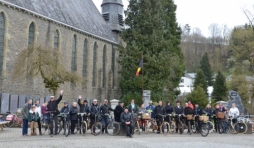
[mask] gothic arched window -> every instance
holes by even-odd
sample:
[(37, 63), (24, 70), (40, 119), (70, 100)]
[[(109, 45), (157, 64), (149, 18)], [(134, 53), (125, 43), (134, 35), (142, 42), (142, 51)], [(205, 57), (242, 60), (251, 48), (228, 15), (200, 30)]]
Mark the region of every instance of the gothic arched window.
[(106, 44), (103, 49), (103, 80), (102, 81), (103, 85), (102, 85), (104, 89), (106, 86), (106, 59), (107, 61), (106, 54), (107, 56), (106, 51)]
[(29, 30), (28, 41), (28, 45), (33, 45), (34, 44), (35, 36), (35, 25), (33, 21), (29, 26)]
[(84, 78), (86, 76), (86, 72), (87, 60), (87, 50), (88, 52), (87, 47), (87, 40), (85, 39), (84, 43), (83, 56), (83, 68), (82, 72), (83, 70), (82, 74)]
[(5, 32), (5, 18), (3, 13), (0, 13), (0, 76), (2, 76), (3, 67), (4, 57), (4, 48)]
[(71, 67), (71, 71), (74, 72), (77, 70), (76, 55), (76, 46), (77, 42), (76, 35), (74, 35), (72, 41), (72, 54)]
[(96, 42), (94, 43), (93, 56), (93, 67), (92, 76), (93, 74), (92, 81), (92, 86), (95, 87), (96, 86), (96, 82), (97, 74), (96, 76), (97, 66), (97, 49), (98, 47)]

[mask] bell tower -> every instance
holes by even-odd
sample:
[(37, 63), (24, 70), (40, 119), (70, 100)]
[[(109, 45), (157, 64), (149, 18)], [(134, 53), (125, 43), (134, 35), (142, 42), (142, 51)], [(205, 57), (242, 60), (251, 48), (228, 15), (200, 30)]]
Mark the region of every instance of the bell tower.
[(121, 32), (124, 26), (123, 15), (123, 5), (122, 0), (103, 0), (102, 5), (101, 3), (102, 11), (102, 15), (105, 21), (111, 26), (111, 30), (115, 32)]

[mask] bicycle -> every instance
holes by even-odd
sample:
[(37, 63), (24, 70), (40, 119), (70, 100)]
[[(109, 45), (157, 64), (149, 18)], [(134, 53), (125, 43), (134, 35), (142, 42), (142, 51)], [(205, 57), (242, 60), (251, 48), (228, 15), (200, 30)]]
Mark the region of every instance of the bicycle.
[[(78, 126), (76, 126), (76, 130), (74, 131), (75, 133), (80, 130), (80, 133), (84, 135), (85, 135), (86, 132), (88, 128), (87, 123), (88, 122), (84, 121), (84, 116), (87, 116), (87, 113), (78, 113), (78, 117), (79, 115), (78, 120)], [(80, 120), (81, 118), (81, 122)]]
[[(49, 115), (49, 123), (43, 124), (42, 127), (42, 131), (44, 128), (44, 132), (43, 130), (42, 133), (43, 135), (48, 132), (49, 133), (52, 138), (53, 136), (53, 134), (50, 134), (51, 123), (53, 125), (52, 129), (53, 127), (53, 131), (54, 133), (55, 125), (55, 121), (53, 120), (54, 114), (56, 111), (47, 111), (47, 112)], [(60, 126), (60, 124), (56, 125), (59, 126)], [(59, 133), (59, 131), (56, 132)]]
[(236, 120), (238, 121), (234, 124), (235, 130), (239, 133), (243, 133), (243, 134), (247, 132), (247, 124), (243, 122), (239, 121), (241, 120)]
[(210, 130), (209, 123), (207, 122), (209, 117), (207, 116), (197, 116), (198, 118), (197, 117), (197, 121), (194, 125), (196, 126), (194, 127), (198, 127), (198, 130), (200, 134), (204, 137), (206, 137), (209, 133), (209, 128)]
[(140, 136), (141, 131), (140, 133), (139, 119), (140, 118), (142, 117), (140, 117), (135, 113), (130, 114), (132, 115), (133, 123), (132, 122), (133, 126), (132, 135), (134, 134), (135, 128), (136, 130)]
[(64, 134), (67, 138), (70, 132), (70, 125), (68, 120), (67, 122), (67, 118), (69, 114), (70, 113), (60, 113), (60, 114), (62, 118), (63, 127), (64, 133)]
[(185, 124), (183, 123), (185, 123), (185, 119), (182, 118), (181, 120), (181, 116), (183, 116), (183, 114), (176, 114), (175, 117), (176, 117), (176, 121), (178, 121), (178, 125), (175, 126), (178, 128), (180, 134), (182, 134), (185, 128)]
[(16, 114), (12, 114), (9, 112), (7, 112), (7, 115), (3, 117), (3, 121), (10, 121), (7, 123), (2, 125), (5, 126), (3, 127), (9, 128), (13, 126), (15, 124), (20, 125), (18, 126), (23, 127), (23, 123), (22, 118), (19, 118)]
[(105, 114), (107, 117), (108, 115), (109, 121), (109, 123), (106, 128), (107, 128), (108, 134), (112, 136), (117, 135), (120, 131), (120, 125), (117, 121), (116, 123), (111, 115), (111, 118), (109, 114)]
[(221, 134), (223, 133), (223, 129), (224, 127), (223, 122), (224, 116), (225, 116), (223, 112), (218, 112), (216, 115), (217, 120), (216, 124), (216, 128), (220, 135)]
[(153, 118), (151, 118), (151, 119), (147, 121), (147, 127), (145, 131), (147, 135), (149, 133), (154, 133), (156, 129), (157, 131), (158, 129), (158, 127), (155, 119)]
[(192, 126), (191, 122), (193, 119), (193, 115), (187, 115), (186, 117), (187, 121), (187, 125), (190, 136), (192, 133)]
[[(165, 135), (167, 135), (170, 131), (170, 124), (168, 122), (164, 121), (164, 119), (166, 116), (167, 115), (162, 115), (160, 114), (158, 115), (162, 117), (162, 123), (160, 125), (160, 132)], [(166, 128), (166, 132), (165, 130)]]
[(91, 130), (93, 135), (97, 136), (98, 135), (100, 134), (102, 130), (102, 126), (101, 121), (102, 121), (101, 116), (100, 118), (97, 114), (95, 117), (95, 121), (93, 125), (92, 126)]
[(171, 132), (174, 133), (175, 132), (176, 124), (174, 120), (174, 118), (171, 118), (174, 116), (172, 114), (168, 114), (165, 116), (169, 116), (169, 122), (168, 122), (170, 125)]
[(235, 129), (235, 124), (234, 126), (233, 122), (231, 118), (229, 118), (227, 123), (227, 127), (226, 131), (230, 132), (230, 133), (235, 135), (236, 134), (238, 133), (238, 128)]

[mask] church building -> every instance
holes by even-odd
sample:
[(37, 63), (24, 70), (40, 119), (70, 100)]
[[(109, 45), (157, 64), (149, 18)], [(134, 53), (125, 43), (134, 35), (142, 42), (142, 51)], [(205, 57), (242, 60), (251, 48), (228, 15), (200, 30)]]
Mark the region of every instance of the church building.
[(38, 77), (33, 79), (33, 83), (27, 83), (26, 80), (14, 81), (11, 80), (14, 64), (18, 54), (24, 49), (31, 45), (40, 46), (45, 46), (50, 47), (60, 53), (63, 59), (63, 63), (67, 69), (78, 74), (84, 78), (85, 84), (74, 86), (69, 83), (62, 84), (61, 87), (64, 91), (64, 100), (73, 101), (77, 98), (79, 94), (88, 99), (92, 99), (96, 98), (100, 101), (104, 99), (117, 99), (120, 93), (118, 82), (119, 76), (118, 72), (119, 68), (117, 61), (119, 54), (117, 48), (120, 43), (120, 33), (123, 26), (123, 7), (122, 0), (103, 0), (102, 5), (102, 13), (99, 12), (92, 0), (0, 0), (0, 83), (1, 93), (18, 94), (16, 95), (24, 94), (31, 97), (44, 97), (52, 95), (44, 86), (43, 80)]

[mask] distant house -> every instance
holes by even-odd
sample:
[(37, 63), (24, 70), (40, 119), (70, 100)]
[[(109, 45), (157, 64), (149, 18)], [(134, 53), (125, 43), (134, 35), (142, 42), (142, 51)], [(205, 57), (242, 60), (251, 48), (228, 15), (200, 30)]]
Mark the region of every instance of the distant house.
[[(179, 82), (178, 88), (181, 92), (179, 96), (183, 96), (189, 93), (191, 93), (194, 88), (195, 87), (193, 87), (196, 76), (196, 73), (186, 73), (184, 77), (181, 77), (180, 84)], [(211, 95), (213, 91), (213, 86), (209, 86), (207, 91), (208, 95), (208, 98), (210, 102), (211, 100)]]

